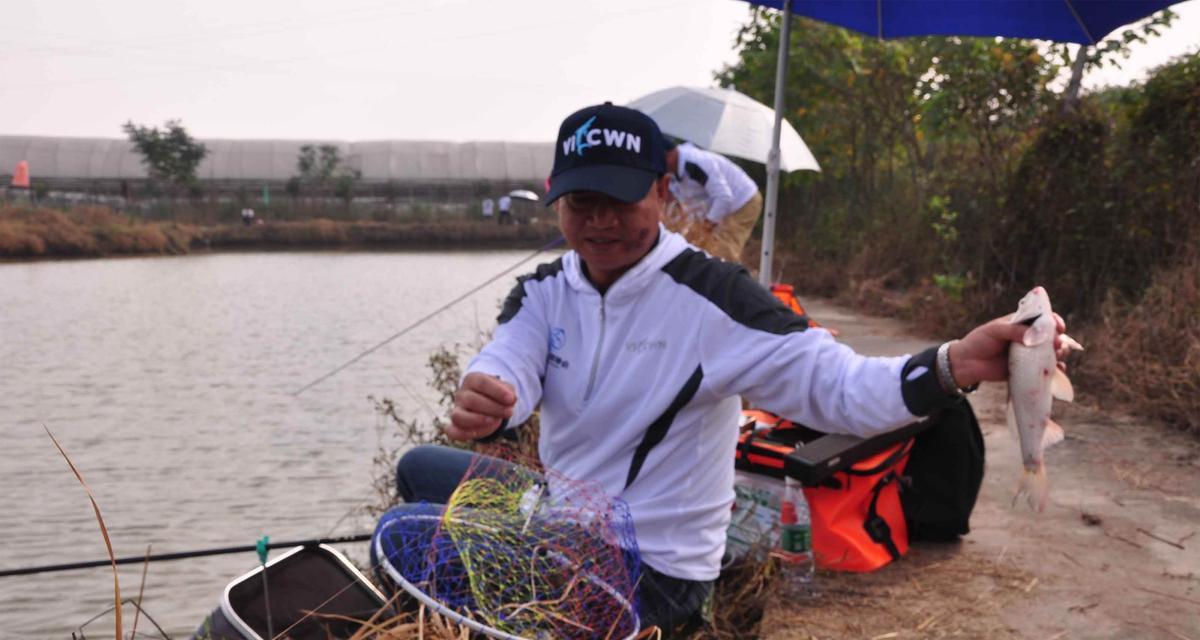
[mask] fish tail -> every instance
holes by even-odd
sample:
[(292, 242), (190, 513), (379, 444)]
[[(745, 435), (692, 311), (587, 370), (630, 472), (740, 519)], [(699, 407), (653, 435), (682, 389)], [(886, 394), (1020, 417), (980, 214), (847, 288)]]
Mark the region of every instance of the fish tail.
[(1024, 496), (1031, 509), (1043, 512), (1048, 500), (1048, 484), (1044, 464), (1039, 463), (1035, 470), (1025, 469), (1020, 479), (1017, 491), (1013, 499), (1014, 507), (1016, 502), (1020, 497)]

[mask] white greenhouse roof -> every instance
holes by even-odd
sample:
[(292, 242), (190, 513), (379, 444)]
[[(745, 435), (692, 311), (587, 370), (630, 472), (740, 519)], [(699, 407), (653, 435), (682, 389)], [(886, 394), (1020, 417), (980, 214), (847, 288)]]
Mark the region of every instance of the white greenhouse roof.
[[(534, 182), (539, 185), (549, 174), (553, 160), (552, 143), (499, 142), (383, 141), (356, 142), (288, 140), (244, 140), (200, 139), (210, 150), (197, 171), (201, 180), (258, 180), (285, 181), (298, 174), (296, 163), (302, 146), (332, 144), (339, 147), (345, 166), (360, 170), (365, 181), (436, 182), (478, 181)], [(27, 160), (32, 178), (133, 179), (145, 178), (147, 174), (139, 156), (127, 140), (119, 139), (0, 135), (0, 175), (11, 174), (20, 160)]]

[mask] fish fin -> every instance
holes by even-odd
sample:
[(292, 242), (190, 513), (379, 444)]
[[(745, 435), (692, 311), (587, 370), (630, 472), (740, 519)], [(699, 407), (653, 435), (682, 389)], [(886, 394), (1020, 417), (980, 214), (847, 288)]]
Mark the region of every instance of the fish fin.
[(1055, 332), (1055, 326), (1053, 323), (1035, 322), (1023, 333), (1022, 342), (1026, 347), (1033, 347), (1044, 343), (1048, 340), (1053, 339)]
[(1067, 376), (1061, 369), (1055, 368), (1051, 383), (1051, 391), (1054, 398), (1068, 402), (1073, 402), (1074, 398), (1073, 386), (1070, 380)]
[(1043, 450), (1062, 441), (1066, 438), (1062, 427), (1052, 420), (1047, 418), (1043, 434), (1042, 445)]
[(1073, 350), (1085, 351), (1084, 347), (1078, 342), (1066, 334), (1064, 333), (1060, 335), (1061, 344)]
[(1025, 497), (1030, 508), (1039, 512), (1043, 512), (1048, 501), (1048, 483), (1045, 471), (1044, 464), (1039, 463), (1036, 471), (1024, 470), (1019, 482), (1017, 491), (1013, 498), (1013, 507), (1019, 498)]

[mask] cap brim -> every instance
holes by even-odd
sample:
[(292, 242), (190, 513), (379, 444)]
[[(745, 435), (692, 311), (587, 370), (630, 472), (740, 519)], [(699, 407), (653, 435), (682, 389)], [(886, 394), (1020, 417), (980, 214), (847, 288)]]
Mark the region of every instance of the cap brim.
[(633, 167), (614, 165), (592, 165), (571, 169), (551, 178), (549, 191), (543, 199), (544, 206), (549, 206), (560, 197), (570, 192), (587, 191), (602, 193), (622, 202), (631, 203), (639, 201), (646, 197), (658, 176), (655, 172)]

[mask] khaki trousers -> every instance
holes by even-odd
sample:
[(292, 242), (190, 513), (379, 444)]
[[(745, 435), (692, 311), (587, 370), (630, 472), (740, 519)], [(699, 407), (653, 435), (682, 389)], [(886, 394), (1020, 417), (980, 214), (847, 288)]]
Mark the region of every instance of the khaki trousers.
[(685, 235), (688, 241), (712, 255), (730, 262), (740, 262), (742, 252), (762, 211), (763, 201), (761, 194), (756, 192), (746, 204), (732, 213), (710, 230), (704, 221), (694, 223), (689, 226)]

